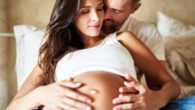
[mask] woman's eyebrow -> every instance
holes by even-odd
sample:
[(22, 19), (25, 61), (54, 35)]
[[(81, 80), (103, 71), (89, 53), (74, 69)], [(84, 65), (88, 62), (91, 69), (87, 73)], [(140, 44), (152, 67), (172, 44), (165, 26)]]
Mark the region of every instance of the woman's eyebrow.
[[(90, 8), (92, 6), (81, 6), (81, 8)], [(104, 2), (102, 2), (97, 5), (99, 6), (104, 5)]]
[(90, 8), (92, 6), (83, 6), (80, 8)]
[(101, 2), (98, 6), (104, 5), (104, 2)]

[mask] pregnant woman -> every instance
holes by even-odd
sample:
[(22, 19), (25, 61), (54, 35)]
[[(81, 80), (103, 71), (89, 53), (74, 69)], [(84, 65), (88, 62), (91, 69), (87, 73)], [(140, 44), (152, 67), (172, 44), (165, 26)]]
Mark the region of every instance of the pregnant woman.
[[(124, 86), (125, 77), (125, 73), (130, 73), (128, 74), (136, 80), (136, 73), (134, 65), (136, 64), (143, 72), (148, 73), (148, 77), (152, 78), (156, 78), (156, 83), (161, 85), (167, 81), (173, 80), (171, 77), (161, 65), (147, 47), (141, 43), (131, 32), (113, 33), (105, 36), (101, 31), (104, 15), (104, 4), (102, 0), (56, 0), (52, 15), (46, 31), (47, 41), (41, 46), (40, 53), (39, 62), (27, 79), (20, 90), (7, 108), (7, 110), (31, 110), (40, 107), (44, 109), (53, 110), (91, 110), (89, 109), (98, 110), (112, 110), (114, 106), (112, 100), (119, 95), (118, 88)], [(145, 105), (138, 104), (132, 109), (141, 109)], [(179, 91), (171, 95), (172, 99), (178, 95)], [(130, 102), (135, 103), (135, 99)], [(159, 109), (160, 105), (155, 107)], [(77, 98), (77, 101), (73, 100)], [(74, 83), (79, 82), (81, 83)]]

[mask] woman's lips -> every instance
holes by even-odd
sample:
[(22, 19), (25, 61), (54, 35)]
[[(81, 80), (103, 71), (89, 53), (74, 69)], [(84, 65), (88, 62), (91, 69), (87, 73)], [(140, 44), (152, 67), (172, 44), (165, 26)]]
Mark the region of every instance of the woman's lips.
[(88, 27), (91, 27), (89, 28), (99, 29), (100, 27), (100, 25), (93, 25)]

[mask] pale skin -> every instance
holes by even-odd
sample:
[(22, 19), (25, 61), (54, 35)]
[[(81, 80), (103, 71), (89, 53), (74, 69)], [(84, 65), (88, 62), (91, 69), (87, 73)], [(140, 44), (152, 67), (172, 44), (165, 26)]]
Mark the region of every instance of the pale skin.
[[(130, 76), (126, 76), (127, 83), (125, 83), (126, 87), (122, 87), (122, 91), (120, 90), (121, 96), (124, 93), (129, 92), (133, 93), (139, 91), (139, 94), (128, 94), (113, 100), (113, 103), (116, 104), (115, 109), (119, 108), (120, 110), (127, 109), (134, 109), (134, 107), (139, 108), (142, 110), (154, 110), (158, 109), (166, 104), (170, 100), (178, 96), (179, 94), (179, 88), (177, 84), (156, 59), (152, 54), (131, 32), (125, 32), (117, 35), (117, 40), (125, 47), (130, 51), (135, 62), (141, 70), (145, 72), (146, 76), (151, 79), (156, 84), (162, 86), (160, 90), (155, 91), (145, 87), (138, 82)], [(49, 85), (44, 85), (44, 81), (39, 77), (42, 73), (42, 71), (38, 65), (37, 65), (26, 80), (21, 88), (6, 110), (22, 110), (20, 109), (29, 110), (44, 105), (47, 109), (56, 110), (66, 109), (77, 110), (86, 109), (91, 107), (92, 99), (83, 94), (79, 94), (73, 90), (80, 88), (82, 84), (78, 84), (71, 79), (59, 82), (53, 83)], [(101, 43), (103, 39), (98, 36), (101, 28), (101, 25), (103, 21), (104, 13), (101, 9), (102, 7), (102, 0), (93, 1), (89, 0), (83, 0), (87, 3), (83, 5), (87, 7), (81, 9), (80, 12), (86, 11), (87, 14), (76, 16), (75, 24), (79, 31), (85, 45), (85, 48), (90, 48), (95, 46)], [(120, 102), (131, 102), (131, 99), (136, 102), (132, 103), (120, 104)], [(88, 29), (92, 29), (90, 33), (88, 33)], [(82, 23), (86, 24), (88, 25), (82, 25)], [(147, 100), (151, 98), (153, 100)], [(149, 64), (146, 62), (151, 62)], [(28, 102), (30, 99), (30, 103)]]

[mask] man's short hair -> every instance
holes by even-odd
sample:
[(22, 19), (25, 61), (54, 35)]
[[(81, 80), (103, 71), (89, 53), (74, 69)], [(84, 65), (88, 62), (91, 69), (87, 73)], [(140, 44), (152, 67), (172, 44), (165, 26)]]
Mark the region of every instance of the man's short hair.
[(139, 0), (132, 0), (131, 8), (132, 7), (133, 9), (135, 5), (141, 1)]

